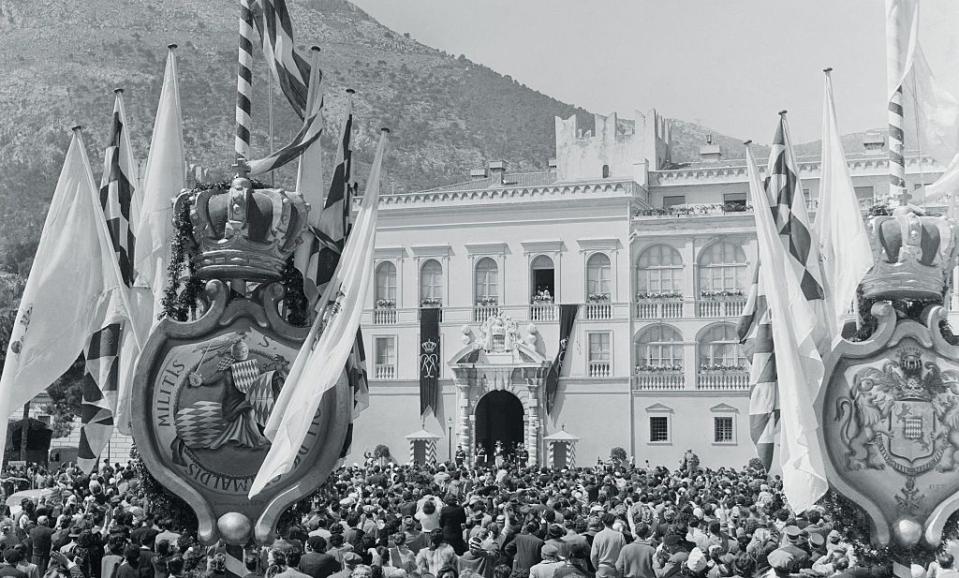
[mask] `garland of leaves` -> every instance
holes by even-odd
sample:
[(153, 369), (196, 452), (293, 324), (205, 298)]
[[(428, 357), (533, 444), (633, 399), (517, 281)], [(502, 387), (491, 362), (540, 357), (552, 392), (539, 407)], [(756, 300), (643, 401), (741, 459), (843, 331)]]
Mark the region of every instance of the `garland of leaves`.
[(284, 289), (283, 305), (286, 312), (286, 320), (290, 325), (301, 327), (308, 325), (310, 321), (309, 308), (309, 301), (303, 290), (303, 279), (300, 271), (294, 268), (292, 255), (286, 262), (280, 282)]
[(134, 442), (130, 451), (131, 463), (135, 474), (139, 481), (145, 497), (153, 512), (159, 512), (173, 521), (175, 527), (184, 528), (195, 534), (198, 528), (198, 523), (194, 510), (178, 496), (168, 490), (153, 477), (143, 462)]
[[(195, 312), (198, 300), (202, 294), (203, 284), (197, 274), (197, 266), (198, 248), (193, 235), (193, 226), (190, 216), (192, 201), (177, 204), (177, 211), (174, 215), (174, 233), (171, 243), (171, 258), (167, 269), (168, 279), (162, 302), (161, 318), (166, 317), (182, 322), (188, 321), (190, 313)], [(187, 276), (184, 283), (182, 275), (185, 266), (187, 270)]]

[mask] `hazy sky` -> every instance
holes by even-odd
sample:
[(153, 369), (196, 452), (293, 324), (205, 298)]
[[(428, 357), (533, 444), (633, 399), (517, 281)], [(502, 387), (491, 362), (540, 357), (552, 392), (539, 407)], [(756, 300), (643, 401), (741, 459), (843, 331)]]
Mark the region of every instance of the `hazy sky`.
[[(798, 142), (819, 139), (822, 91), (822, 68), (831, 65), (841, 131), (850, 132), (885, 126), (884, 1), (876, 0), (352, 0), (379, 21), (430, 46), (465, 56), (560, 100), (603, 114), (614, 110), (632, 117), (632, 111), (655, 107), (666, 116), (699, 122), (723, 133), (762, 142), (771, 139), (778, 110), (788, 109), (794, 139)], [(959, 49), (955, 31), (959, 30), (959, 0), (922, 0), (921, 40), (934, 73), (959, 95)]]

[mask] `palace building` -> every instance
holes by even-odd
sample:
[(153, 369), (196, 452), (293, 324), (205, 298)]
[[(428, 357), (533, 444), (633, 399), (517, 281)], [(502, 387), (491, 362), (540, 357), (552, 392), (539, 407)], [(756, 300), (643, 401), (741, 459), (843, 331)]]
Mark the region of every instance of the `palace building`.
[[(408, 460), (408, 434), (424, 429), (438, 438), (434, 450), (441, 461), (461, 446), (526, 443), (532, 461), (545, 464), (549, 436), (576, 437), (575, 462), (587, 466), (619, 446), (638, 462), (674, 466), (689, 448), (699, 455), (704, 466), (744, 466), (755, 454), (748, 430), (749, 370), (734, 328), (746, 299), (757, 251), (744, 159), (723, 159), (719, 145), (703, 144), (699, 159), (682, 163), (671, 157), (669, 122), (652, 110), (631, 120), (596, 115), (594, 133), (577, 129), (576, 118), (556, 119), (556, 157), (542, 173), (511, 173), (506, 161), (492, 161), (458, 185), (381, 197), (372, 289), (362, 319), (370, 380), (370, 406), (355, 422), (352, 462), (381, 443), (401, 462)], [(422, 422), (419, 409), (420, 313), (425, 308), (441, 308), (439, 359), (442, 408)], [(866, 209), (887, 192), (887, 153), (881, 135), (865, 135), (862, 153), (847, 155), (857, 195)], [(559, 346), (559, 304), (578, 304), (553, 415), (546, 415), (543, 377)], [(943, 172), (932, 161), (913, 155), (907, 161), (909, 187), (918, 193)], [(815, 214), (820, 164), (818, 157), (800, 160), (800, 177), (810, 210)]]

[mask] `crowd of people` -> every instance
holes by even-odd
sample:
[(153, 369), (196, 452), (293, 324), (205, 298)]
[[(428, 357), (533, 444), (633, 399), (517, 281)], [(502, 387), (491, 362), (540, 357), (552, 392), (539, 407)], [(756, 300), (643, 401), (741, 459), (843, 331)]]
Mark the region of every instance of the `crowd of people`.
[[(869, 541), (830, 512), (815, 508), (796, 516), (783, 501), (780, 480), (756, 470), (703, 469), (687, 458), (681, 470), (616, 463), (559, 470), (513, 466), (474, 468), (467, 465), (409, 466), (371, 463), (338, 469), (321, 489), (281, 518), (273, 544), (245, 549), (241, 569), (228, 568), (224, 545), (199, 545), (188, 523), (179, 523), (149, 498), (131, 466), (107, 465), (91, 476), (69, 467), (53, 472), (34, 467), (18, 476), (36, 488), (0, 518), (1, 577), (32, 578), (218, 578), (229, 573), (250, 578), (611, 578), (841, 576), (891, 576), (888, 565), (868, 566), (852, 545)], [(944, 552), (921, 575), (936, 578), (958, 577), (951, 556)], [(4, 482), (5, 499), (13, 488)]]

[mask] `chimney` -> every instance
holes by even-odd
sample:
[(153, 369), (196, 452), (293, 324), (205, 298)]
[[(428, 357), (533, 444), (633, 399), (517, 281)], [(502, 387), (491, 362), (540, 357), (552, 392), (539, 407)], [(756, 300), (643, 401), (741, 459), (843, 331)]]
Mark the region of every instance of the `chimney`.
[(863, 146), (866, 151), (880, 151), (884, 148), (885, 142), (885, 137), (879, 132), (875, 131), (871, 131), (864, 134), (862, 142)]
[(503, 183), (507, 165), (506, 161), (502, 160), (490, 161), (488, 165), (490, 175), (492, 182), (501, 184)]
[(719, 145), (712, 144), (712, 135), (711, 133), (706, 136), (706, 144), (700, 147), (700, 158), (704, 161), (719, 161), (721, 158), (721, 150)]
[(484, 167), (479, 169), (472, 169), (470, 172), (470, 181), (476, 181), (485, 180), (488, 176), (487, 171)]
[(547, 167), (547, 182), (552, 183), (556, 181), (557, 177), (557, 161), (554, 157), (548, 160)]

